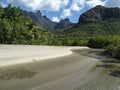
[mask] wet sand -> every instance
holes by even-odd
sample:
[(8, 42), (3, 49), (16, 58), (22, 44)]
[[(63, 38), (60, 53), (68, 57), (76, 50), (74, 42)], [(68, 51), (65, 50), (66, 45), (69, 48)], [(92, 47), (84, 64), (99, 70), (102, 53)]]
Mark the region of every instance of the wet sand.
[[(98, 65), (102, 65), (101, 59), (105, 59), (107, 58), (96, 56), (93, 52), (94, 51), (99, 51), (101, 50), (85, 49), (79, 50), (73, 50), (74, 53), (73, 54), (61, 57), (53, 58), (40, 61), (36, 61), (28, 63), (21, 64), (8, 66), (2, 67), (0, 67), (0, 90), (120, 90), (120, 79), (119, 77), (115, 77), (111, 75), (110, 74), (109, 68), (98, 67), (100, 66)], [(92, 53), (92, 57), (91, 54), (91, 52)]]

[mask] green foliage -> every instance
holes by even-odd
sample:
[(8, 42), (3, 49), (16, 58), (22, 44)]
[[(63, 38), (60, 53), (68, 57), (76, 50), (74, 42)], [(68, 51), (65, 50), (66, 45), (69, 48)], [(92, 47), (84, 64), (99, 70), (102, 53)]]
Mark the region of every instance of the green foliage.
[(120, 59), (120, 44), (115, 46), (113, 45), (109, 45), (106, 49), (105, 54), (107, 54), (112, 57), (119, 59)]
[(107, 37), (98, 36), (94, 36), (96, 37), (91, 37), (93, 38), (89, 39), (88, 44), (89, 47), (94, 48), (103, 48), (109, 45), (110, 42), (108, 41)]
[(106, 49), (105, 54), (106, 54), (112, 57), (116, 58), (120, 58), (120, 35), (110, 35), (108, 36), (96, 36), (90, 39), (89, 38), (88, 45), (89, 47), (94, 48), (105, 48)]
[[(94, 48), (104, 48), (109, 45), (109, 44), (114, 43), (114, 44), (119, 42), (119, 40), (114, 38), (118, 38), (120, 33), (120, 19), (111, 19), (113, 18), (106, 20), (102, 22), (96, 23), (81, 24), (77, 24), (73, 27), (67, 30), (63, 31), (62, 30), (60, 31), (54, 32), (58, 40), (62, 41), (62, 45), (73, 46), (85, 45), (85, 47), (87, 43), (86, 43), (88, 39), (88, 46)], [(102, 36), (104, 37), (99, 37)], [(83, 44), (81, 43), (84, 42)], [(112, 36), (113, 35), (115, 36)], [(114, 39), (116, 40), (113, 40)]]
[(55, 33), (58, 35), (58, 38), (64, 38), (69, 37), (67, 38), (82, 39), (89, 39), (87, 38), (92, 37), (96, 35), (96, 36), (99, 35), (99, 36), (102, 35), (102, 36), (111, 35), (120, 34), (120, 19), (114, 19), (112, 18), (98, 23), (93, 23), (81, 24), (77, 24), (73, 27), (70, 29), (63, 31), (65, 32), (61, 32), (57, 33), (59, 32)]
[(1, 4), (0, 6), (0, 18), (1, 18), (3, 13)]
[(4, 13), (3, 17), (11, 20), (16, 19), (17, 21), (17, 17), (18, 19), (21, 14), (22, 16), (22, 12), (19, 8), (13, 7), (11, 5), (11, 4), (7, 4), (9, 5), (4, 9)]
[(94, 48), (105, 48), (110, 45), (114, 45), (115, 46), (120, 44), (120, 35), (109, 35), (105, 36), (95, 36), (89, 39), (88, 44), (89, 47)]
[(13, 7), (12, 8), (10, 4), (3, 10), (2, 6), (1, 8), (0, 6), (0, 43), (3, 44), (29, 44), (46, 45), (61, 45), (61, 43), (60, 42), (56, 40), (55, 36), (51, 32), (47, 31), (44, 29), (40, 27), (39, 27), (32, 21), (28, 18), (23, 17), (21, 16), (22, 12), (19, 8)]
[(70, 45), (73, 46), (87, 46), (88, 40), (74, 40), (72, 44)]

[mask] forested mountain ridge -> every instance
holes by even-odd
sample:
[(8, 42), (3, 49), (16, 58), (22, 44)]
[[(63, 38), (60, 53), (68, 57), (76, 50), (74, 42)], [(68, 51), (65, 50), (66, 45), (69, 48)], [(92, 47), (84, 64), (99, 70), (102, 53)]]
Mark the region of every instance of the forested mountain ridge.
[(45, 28), (49, 30), (53, 30), (55, 25), (58, 23), (54, 22), (53, 22), (45, 16), (42, 16), (41, 12), (39, 10), (35, 13), (30, 11), (31, 12), (25, 11), (23, 11), (23, 16), (26, 17), (27, 17), (34, 21), (37, 25)]
[(59, 23), (58, 22), (54, 28), (56, 30), (65, 29), (63, 30), (70, 28), (74, 26), (74, 23), (70, 22), (69, 18), (67, 18), (63, 20), (62, 19)]
[[(57, 31), (54, 33), (48, 31), (50, 30), (46, 30), (38, 26), (28, 17), (23, 16), (24, 12), (18, 8), (14, 7), (11, 7), (9, 4), (9, 6), (3, 9), (1, 6), (0, 16), (1, 28), (0, 32), (1, 40), (0, 38), (0, 43), (21, 43), (40, 44), (47, 44), (51, 43), (48, 41), (57, 41), (55, 40), (56, 38), (59, 43), (59, 41), (62, 42), (61, 45), (80, 45), (80, 43), (78, 44), (79, 41), (84, 39), (84, 40), (89, 38), (95, 35), (103, 35), (120, 34), (120, 22), (119, 15), (120, 17), (119, 10), (120, 12), (119, 8), (108, 8), (100, 6), (97, 6), (89, 10), (79, 17), (88, 16), (92, 18), (96, 17), (96, 14), (89, 14), (90, 13), (97, 12), (108, 13), (104, 11), (108, 10), (110, 12), (114, 12), (114, 13), (110, 15), (116, 14), (111, 18), (110, 16), (108, 19), (103, 20), (99, 22), (93, 22), (95, 21), (84, 23), (79, 22), (75, 25), (72, 23), (70, 23), (69, 19), (62, 20), (58, 23), (56, 23), (56, 28), (62, 28), (68, 27), (67, 30), (64, 31), (61, 29), (61, 32)], [(32, 17), (43, 17), (40, 11), (35, 12), (37, 13), (30, 12), (28, 12), (33, 14), (28, 14)], [(44, 15), (44, 17), (47, 21), (47, 19)], [(94, 19), (98, 20), (98, 17)], [(69, 27), (69, 25), (72, 26), (74, 27)], [(37, 20), (37, 18), (33, 18), (36, 20)], [(88, 15), (84, 14), (87, 13)], [(99, 17), (100, 15), (97, 14)], [(53, 36), (56, 35), (56, 37)], [(43, 23), (42, 21), (41, 23)], [(83, 41), (82, 43), (84, 43)], [(53, 44), (55, 44), (54, 42)], [(91, 16), (92, 15), (94, 16)], [(68, 29), (69, 28), (71, 29)], [(53, 38), (50, 38), (51, 37)], [(86, 44), (86, 41), (85, 42)]]
[(68, 35), (69, 33), (70, 35), (69, 34), (70, 38), (74, 33), (75, 38), (76, 37), (82, 38), (89, 37), (96, 35), (105, 35), (116, 34), (120, 34), (120, 8), (116, 7), (111, 8), (105, 7), (99, 5), (91, 9), (80, 15), (79, 19), (77, 24), (76, 24), (71, 28), (64, 31), (64, 33)]
[(41, 12), (40, 11), (39, 9), (36, 13), (35, 11), (35, 13), (30, 11), (31, 12), (25, 11), (23, 11), (23, 16), (26, 17), (27, 17), (34, 21), (37, 25), (47, 29), (48, 30), (53, 30), (66, 29), (73, 26), (74, 24), (71, 22), (70, 21), (68, 18), (60, 21), (61, 22), (55, 22), (51, 21), (48, 17), (47, 19), (47, 16), (42, 16)]
[[(86, 45), (87, 40), (88, 40), (92, 37), (96, 36), (100, 36), (115, 35), (120, 35), (120, 9), (116, 7), (111, 8), (105, 7), (99, 5), (99, 6), (94, 7), (91, 9), (80, 15), (80, 17), (77, 24), (76, 23), (73, 27), (63, 31), (64, 32), (57, 32), (55, 33), (58, 38), (67, 43), (67, 45), (84, 45), (82, 44)], [(83, 18), (82, 17), (85, 17), (87, 18)], [(82, 18), (82, 19), (81, 21), (81, 17)]]
[[(76, 32), (79, 33), (84, 32), (84, 37), (86, 36), (88, 41), (87, 44), (88, 47), (95, 48), (102, 48), (106, 49), (104, 53), (103, 54), (108, 56), (111, 57), (116, 58), (116, 60), (106, 61), (107, 62), (120, 63), (120, 8), (116, 7), (111, 7), (113, 8), (104, 7), (99, 5), (87, 11), (81, 15), (80, 16), (79, 20), (76, 26), (73, 27), (74, 31), (76, 29), (75, 33)], [(118, 76), (120, 76), (120, 70), (117, 70), (117, 72), (115, 74)], [(76, 35), (78, 35), (77, 33)]]

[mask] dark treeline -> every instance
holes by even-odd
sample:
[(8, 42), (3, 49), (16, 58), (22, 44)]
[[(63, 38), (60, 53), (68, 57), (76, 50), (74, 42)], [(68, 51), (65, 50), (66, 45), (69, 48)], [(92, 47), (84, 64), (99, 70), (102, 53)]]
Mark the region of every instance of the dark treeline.
[(89, 38), (88, 45), (89, 47), (94, 48), (102, 48), (106, 49), (104, 53), (105, 54), (111, 56), (109, 57), (117, 58), (119, 61), (120, 57), (120, 35), (109, 35), (107, 36), (96, 36), (90, 39)]

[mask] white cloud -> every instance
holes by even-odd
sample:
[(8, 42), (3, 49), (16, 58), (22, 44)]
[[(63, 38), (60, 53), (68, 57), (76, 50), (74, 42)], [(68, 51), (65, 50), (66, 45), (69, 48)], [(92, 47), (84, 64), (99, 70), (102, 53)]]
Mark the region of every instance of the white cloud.
[(85, 0), (73, 0), (70, 8), (72, 11), (79, 11), (83, 8), (85, 4)]
[(70, 0), (7, 0), (8, 3), (12, 3), (14, 5), (21, 5), (29, 9), (34, 10), (39, 10), (37, 9), (41, 10), (54, 11), (59, 11), (59, 10), (67, 5), (68, 5), (69, 1)]
[(59, 22), (61, 20), (57, 17), (52, 17), (52, 21), (55, 22)]
[(71, 6), (70, 4), (69, 8), (63, 10), (61, 17), (61, 18), (65, 18), (69, 16), (71, 16), (73, 11), (78, 12), (79, 12), (85, 8), (86, 7), (91, 8), (97, 5), (103, 5), (104, 6), (105, 5), (105, 1), (99, 0), (72, 0), (71, 2)]
[[(10, 3), (15, 6), (20, 6), (25, 8), (29, 10), (39, 10), (54, 11), (54, 12), (59, 11), (61, 13), (60, 18), (65, 19), (63, 18), (70, 17), (72, 15), (74, 15), (73, 11), (74, 12), (80, 12), (82, 11), (83, 13), (83, 10), (89, 9), (97, 5), (100, 5), (112, 7), (120, 7), (120, 0), (7, 0), (7, 3)], [(55, 17), (53, 17), (54, 20), (59, 21), (59, 18)], [(5, 6), (4, 3), (3, 6)]]
[(70, 4), (69, 8), (63, 10), (62, 15), (61, 13), (61, 18), (63, 18), (63, 19), (72, 15), (72, 11), (77, 11), (78, 12), (83, 8), (85, 4), (85, 0), (72, 0), (71, 5)]
[(90, 7), (90, 8), (96, 6), (96, 5), (100, 5), (104, 6), (105, 5), (105, 1), (97, 0), (90, 0), (85, 3)]
[(65, 18), (71, 16), (72, 14), (71, 13), (71, 9), (64, 9), (61, 15), (61, 18)]
[(120, 0), (113, 0), (115, 1), (111, 0), (107, 0), (106, 2), (106, 6), (113, 7), (120, 7)]
[(67, 0), (63, 0), (63, 5), (69, 5), (67, 4), (71, 1)]

